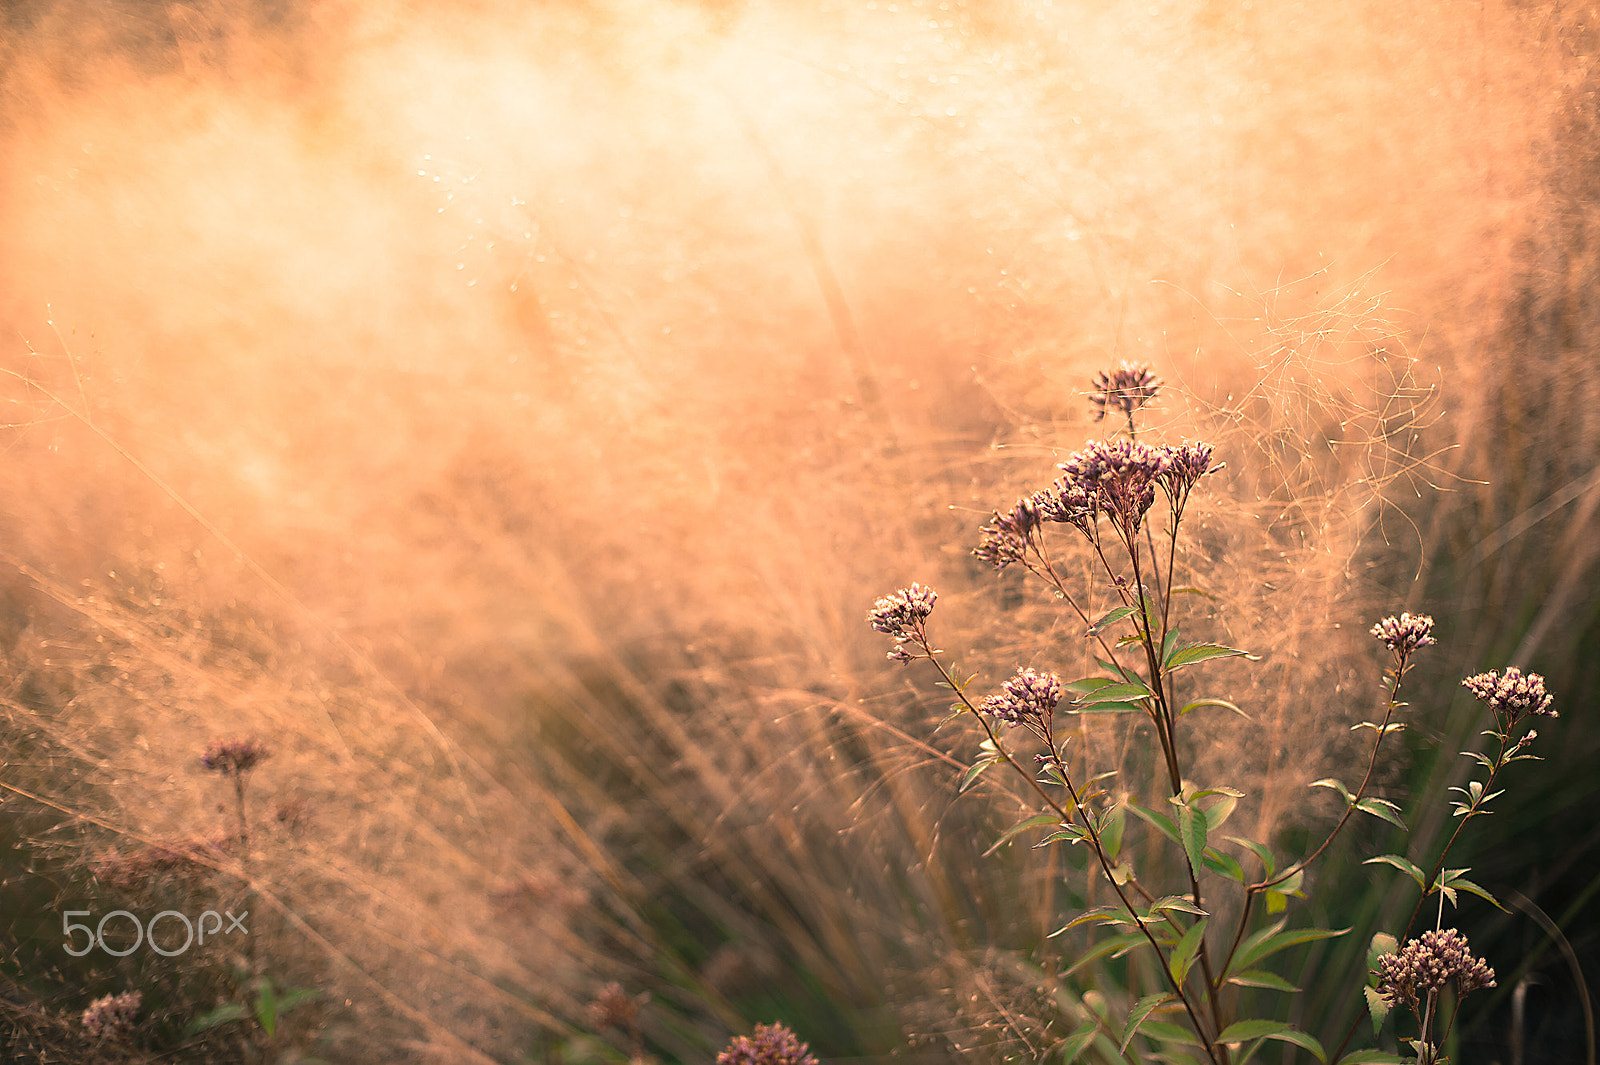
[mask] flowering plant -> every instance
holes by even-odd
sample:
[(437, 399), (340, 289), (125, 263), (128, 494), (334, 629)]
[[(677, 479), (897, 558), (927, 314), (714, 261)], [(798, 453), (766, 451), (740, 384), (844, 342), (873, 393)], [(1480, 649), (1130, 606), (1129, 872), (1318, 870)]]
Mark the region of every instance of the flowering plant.
[[(1353, 930), (1287, 926), (1289, 899), (1304, 896), (1304, 875), (1358, 812), (1406, 829), (1399, 807), (1371, 793), (1384, 739), (1404, 728), (1400, 690), (1418, 652), (1434, 643), (1432, 617), (1405, 613), (1381, 620), (1369, 630), (1389, 651), (1381, 719), (1355, 726), (1372, 733), (1363, 776), (1354, 790), (1333, 777), (1313, 782), (1338, 794), (1343, 811), (1321, 844), (1287, 863), (1264, 842), (1218, 833), (1243, 793), (1222, 783), (1199, 787), (1186, 777), (1181, 737), (1188, 714), (1209, 706), (1246, 714), (1226, 698), (1178, 699), (1179, 673), (1210, 661), (1248, 656), (1242, 649), (1181, 638), (1173, 611), (1179, 532), (1202, 479), (1222, 468), (1207, 442), (1154, 446), (1138, 440), (1134, 414), (1157, 395), (1161, 382), (1147, 367), (1128, 364), (1098, 377), (1091, 399), (1097, 422), (1111, 411), (1127, 417), (1125, 437), (1090, 441), (1060, 465), (1060, 478), (991, 517), (973, 554), (999, 571), (1017, 565), (1053, 592), (1100, 671), (1073, 681), (1039, 668), (1021, 668), (995, 692), (981, 697), (935, 646), (928, 627), (938, 596), (918, 583), (877, 600), (868, 617), (872, 627), (894, 639), (890, 660), (926, 661), (956, 698), (950, 717), (969, 716), (982, 731), (978, 755), (960, 779), (961, 792), (999, 764), (1018, 775), (1036, 811), (1006, 831), (996, 845), (1025, 833), (1043, 832), (1035, 847), (1063, 844), (1086, 849), (1091, 878), (1108, 885), (1116, 903), (1073, 914), (1056, 934), (1088, 924), (1114, 930), (1090, 957), (1143, 957), (1157, 974), (1158, 989), (1129, 1004), (1124, 1018), (1085, 1004), (1076, 1028), (1055, 1048), (1063, 1062), (1151, 1060), (1239, 1065), (1271, 1039), (1299, 1048), (1323, 1063), (1331, 1059), (1317, 1038), (1283, 1020), (1239, 1015), (1239, 987), (1291, 992), (1297, 988), (1261, 963), (1284, 950)], [(1467, 822), (1487, 811), (1499, 773), (1520, 758), (1536, 733), (1521, 729), (1533, 716), (1554, 714), (1541, 677), (1512, 668), (1468, 678), (1464, 683), (1495, 715), (1496, 754), (1468, 752), (1487, 773), (1459, 790), (1457, 829), (1427, 872), (1402, 855), (1384, 854), (1369, 861), (1397, 869), (1414, 881), (1421, 895), (1399, 935), (1380, 930), (1371, 938), (1367, 1006), (1378, 1033), (1395, 1004), (1407, 1005), (1417, 1036), (1405, 1040), (1419, 1063), (1442, 1062), (1441, 990), (1453, 982), (1458, 997), (1495, 983), (1493, 970), (1472, 955), (1460, 931), (1439, 927), (1444, 903), (1464, 892), (1495, 900), (1445, 860)], [(1141, 715), (1154, 739), (1161, 793), (1141, 802), (1070, 746), (1087, 714)], [(1175, 851), (1169, 876), (1128, 838), (1129, 813)], [(1073, 581), (1055, 535), (1077, 542), (1097, 576), (1089, 586)], [(1374, 1048), (1346, 1053), (1354, 1026), (1331, 1057), (1342, 1065), (1413, 1060)], [(1439, 896), (1436, 928), (1410, 939), (1428, 898)], [(1094, 617), (1089, 606), (1096, 583), (1110, 590), (1115, 606)], [(1028, 758), (1012, 738), (1020, 727), (1034, 753)]]

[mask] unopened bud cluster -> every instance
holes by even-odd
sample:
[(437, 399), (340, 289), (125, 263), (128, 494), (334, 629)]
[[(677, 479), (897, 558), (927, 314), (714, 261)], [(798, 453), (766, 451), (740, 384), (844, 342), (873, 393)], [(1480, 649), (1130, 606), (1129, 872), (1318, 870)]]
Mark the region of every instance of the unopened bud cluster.
[(1458, 994), (1463, 995), (1479, 989), (1495, 986), (1495, 972), (1485, 963), (1471, 954), (1466, 937), (1454, 928), (1424, 933), (1419, 939), (1409, 940), (1398, 953), (1383, 954), (1378, 960), (1377, 991), (1391, 1006), (1403, 1003), (1415, 1005), (1441, 988), (1452, 979), (1456, 981)]

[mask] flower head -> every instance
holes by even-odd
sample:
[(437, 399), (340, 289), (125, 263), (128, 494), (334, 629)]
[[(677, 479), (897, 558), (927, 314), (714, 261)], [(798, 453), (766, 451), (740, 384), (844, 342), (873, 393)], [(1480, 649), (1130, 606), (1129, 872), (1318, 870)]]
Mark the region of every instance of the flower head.
[(1186, 442), (1175, 446), (1165, 446), (1160, 449), (1166, 456), (1167, 463), (1160, 480), (1177, 510), (1181, 510), (1191, 490), (1203, 475), (1221, 467), (1211, 465), (1214, 449), (1210, 444), (1199, 442)]
[(1130, 415), (1156, 396), (1162, 383), (1149, 367), (1143, 364), (1124, 361), (1111, 373), (1104, 371), (1097, 372), (1089, 398), (1097, 421), (1102, 420), (1108, 412), (1114, 411)]
[(1390, 616), (1375, 624), (1369, 631), (1371, 635), (1402, 656), (1408, 656), (1419, 648), (1432, 645), (1437, 642), (1431, 635), (1434, 622), (1432, 616), (1403, 613), (1397, 617)]
[(1557, 712), (1552, 709), (1553, 697), (1546, 693), (1543, 676), (1535, 673), (1524, 674), (1516, 667), (1508, 667), (1502, 677), (1496, 670), (1466, 678), (1462, 683), (1477, 698), (1487, 703), (1507, 731), (1527, 715), (1558, 717)]
[(132, 991), (113, 996), (109, 995), (94, 1000), (83, 1013), (81, 1019), (86, 1033), (92, 1038), (115, 1038), (125, 1036), (131, 1032), (142, 1002), (142, 992)]
[(1409, 940), (1400, 951), (1380, 956), (1376, 973), (1378, 977), (1377, 992), (1393, 1006), (1404, 1002), (1414, 1004), (1443, 987), (1451, 979), (1456, 979), (1458, 993), (1464, 995), (1478, 989), (1495, 986), (1495, 972), (1485, 963), (1471, 954), (1467, 938), (1454, 928), (1424, 933), (1419, 939)]
[(808, 1044), (799, 1040), (791, 1030), (780, 1022), (769, 1025), (757, 1024), (751, 1036), (736, 1036), (728, 1047), (717, 1056), (716, 1065), (818, 1065), (817, 1059), (810, 1053)]
[(979, 710), (1014, 726), (1030, 722), (1042, 724), (1050, 719), (1061, 698), (1062, 688), (1060, 677), (1053, 673), (1039, 673), (1031, 669), (1018, 669), (1016, 675), (1002, 685), (1002, 692), (986, 697), (979, 706)]
[(1015, 562), (1023, 561), (1031, 539), (1039, 529), (1041, 517), (1038, 501), (1040, 494), (1017, 501), (1010, 514), (1002, 515), (997, 511), (989, 524), (982, 528), (983, 538), (978, 547), (973, 550), (973, 555), (1000, 570)]
[(1064, 493), (1082, 493), (1093, 500), (1093, 506), (1111, 516), (1127, 538), (1138, 531), (1146, 513), (1154, 501), (1156, 488), (1167, 471), (1171, 460), (1164, 450), (1129, 440), (1109, 441), (1092, 440), (1060, 466), (1065, 475), (1058, 487)]
[(909, 587), (877, 600), (868, 618), (872, 628), (895, 637), (895, 648), (888, 653), (888, 658), (904, 661), (917, 657), (905, 648), (908, 643), (927, 651), (925, 624), (938, 596), (933, 589), (914, 583)]
[(600, 1030), (610, 1027), (630, 1029), (638, 1024), (639, 1002), (625, 993), (620, 983), (612, 982), (603, 986), (588, 1006), (589, 1019), (595, 1029)]
[(254, 738), (211, 741), (200, 759), (202, 766), (208, 770), (236, 775), (241, 775), (249, 771), (272, 753), (264, 743)]

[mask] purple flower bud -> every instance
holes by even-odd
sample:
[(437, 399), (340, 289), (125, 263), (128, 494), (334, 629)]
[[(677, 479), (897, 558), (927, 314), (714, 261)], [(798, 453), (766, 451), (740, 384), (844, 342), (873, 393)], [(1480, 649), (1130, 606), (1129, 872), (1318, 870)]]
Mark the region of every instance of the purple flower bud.
[(1108, 412), (1115, 411), (1127, 415), (1140, 408), (1156, 396), (1163, 382), (1145, 364), (1123, 361), (1116, 370), (1109, 373), (1102, 371), (1097, 373), (1089, 397), (1096, 421), (1102, 420)]
[(1408, 656), (1419, 648), (1435, 644), (1436, 640), (1432, 638), (1431, 633), (1434, 622), (1432, 616), (1403, 613), (1397, 617), (1391, 616), (1380, 621), (1369, 630), (1370, 634), (1384, 643), (1391, 650), (1403, 656)]
[(124, 1037), (131, 1033), (142, 1002), (142, 992), (132, 991), (113, 996), (109, 995), (94, 1000), (83, 1013), (81, 1018), (85, 1031), (91, 1038), (108, 1039)]
[(254, 738), (223, 740), (211, 742), (200, 760), (203, 767), (208, 770), (236, 775), (240, 775), (253, 769), (258, 763), (271, 755), (271, 750), (262, 742)]
[(926, 651), (925, 623), (932, 610), (938, 594), (932, 589), (915, 583), (910, 586), (877, 600), (867, 619), (875, 630), (894, 636), (895, 646), (887, 655), (892, 660), (909, 661), (917, 657), (905, 648), (908, 642)]
[(983, 528), (983, 540), (972, 552), (974, 556), (1000, 570), (1015, 562), (1021, 562), (1025, 556), (1029, 543), (1039, 528), (1041, 519), (1037, 495), (1019, 500), (1007, 516), (996, 512), (991, 522)]
[(1212, 466), (1213, 448), (1211, 444), (1186, 442), (1175, 446), (1166, 446), (1161, 449), (1167, 459), (1167, 465), (1160, 482), (1180, 510), (1189, 493), (1202, 476), (1216, 468)]
[(808, 1044), (799, 1040), (791, 1030), (781, 1023), (769, 1025), (757, 1024), (751, 1036), (736, 1036), (728, 1047), (717, 1056), (716, 1065), (818, 1065), (817, 1059), (810, 1053)]
[(1155, 489), (1167, 471), (1170, 460), (1163, 450), (1129, 440), (1111, 442), (1091, 440), (1081, 451), (1073, 453), (1061, 467), (1065, 475), (1059, 486), (1063, 493), (1081, 493), (1094, 501), (1093, 505), (1108, 514), (1129, 538), (1138, 531), (1145, 515), (1155, 500)]
[(987, 697), (979, 704), (979, 710), (1014, 726), (1031, 721), (1042, 724), (1049, 720), (1061, 698), (1062, 690), (1060, 678), (1054, 673), (1039, 673), (1031, 669), (1018, 669), (1015, 676), (1003, 684), (1001, 692)]
[(1485, 963), (1471, 954), (1467, 938), (1454, 928), (1424, 933), (1419, 939), (1409, 940), (1399, 952), (1382, 955), (1378, 960), (1377, 991), (1392, 1006), (1402, 1003), (1415, 1004), (1441, 988), (1452, 979), (1456, 979), (1458, 993), (1464, 995), (1478, 989), (1495, 986), (1495, 972)]
[(1507, 731), (1527, 715), (1558, 717), (1557, 713), (1552, 709), (1553, 697), (1546, 692), (1542, 675), (1534, 673), (1524, 674), (1516, 667), (1508, 667), (1502, 677), (1496, 670), (1466, 678), (1462, 683), (1480, 700), (1488, 704)]

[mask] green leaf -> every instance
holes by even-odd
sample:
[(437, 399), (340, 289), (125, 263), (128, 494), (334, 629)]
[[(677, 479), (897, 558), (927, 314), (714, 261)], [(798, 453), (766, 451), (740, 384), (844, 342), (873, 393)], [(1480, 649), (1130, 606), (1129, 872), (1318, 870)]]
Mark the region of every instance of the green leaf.
[(1102, 848), (1108, 858), (1115, 862), (1119, 856), (1126, 825), (1126, 810), (1118, 803), (1102, 814), (1099, 821), (1099, 832)]
[(1135, 931), (1110, 937), (1097, 943), (1085, 953), (1078, 955), (1072, 965), (1061, 974), (1064, 977), (1068, 976), (1094, 961), (1106, 956), (1119, 957), (1131, 950), (1149, 946), (1149, 941), (1143, 933)]
[(1235, 859), (1208, 846), (1203, 855), (1204, 864), (1208, 869), (1226, 876), (1242, 884), (1246, 883), (1246, 876), (1242, 867)]
[[(1087, 694), (1106, 686), (1118, 682), (1111, 678), (1105, 677), (1087, 677), (1069, 682), (1063, 682), (1062, 689), (1077, 695)], [(1110, 664), (1101, 662), (1102, 666), (1115, 669)]]
[(1405, 831), (1407, 827), (1400, 816), (1400, 808), (1393, 803), (1379, 798), (1369, 797), (1354, 804), (1355, 808), (1386, 821)]
[(1246, 712), (1232, 702), (1218, 698), (1204, 698), (1187, 703), (1178, 712), (1178, 716), (1183, 716), (1194, 710), (1208, 706), (1218, 706), (1231, 711), (1247, 720), (1254, 720)]
[(1178, 830), (1174, 821), (1164, 813), (1144, 808), (1133, 802), (1127, 802), (1127, 806), (1129, 810), (1163, 833), (1167, 838), (1174, 842), (1179, 842)]
[(279, 1017), (286, 1014), (291, 1010), (304, 1003), (315, 999), (321, 996), (322, 992), (316, 989), (308, 988), (295, 988), (285, 992), (279, 999), (278, 1008)]
[(1208, 829), (1206, 815), (1204, 811), (1197, 808), (1191, 804), (1179, 805), (1177, 822), (1181, 841), (1189, 860), (1191, 869), (1197, 878), (1203, 869), (1203, 857)]
[(1203, 942), (1204, 931), (1209, 918), (1201, 917), (1186, 931), (1173, 950), (1168, 960), (1168, 968), (1176, 984), (1182, 984)]
[(1074, 1065), (1079, 1061), (1082, 1054), (1093, 1041), (1098, 1031), (1096, 1023), (1092, 1020), (1086, 1021), (1071, 1033), (1064, 1041), (1061, 1047), (1061, 1058), (1063, 1065)]
[(248, 1011), (244, 1006), (237, 1003), (222, 1003), (210, 1011), (192, 1020), (186, 1029), (186, 1035), (193, 1035), (227, 1023), (243, 1019), (248, 1016)]
[(1275, 873), (1275, 863), (1270, 850), (1264, 845), (1242, 837), (1230, 836), (1227, 839), (1244, 847), (1252, 852), (1264, 865), (1266, 879), (1272, 879)]
[(1378, 992), (1375, 987), (1364, 987), (1363, 990), (1369, 1015), (1372, 1023), (1374, 1037), (1379, 1034), (1391, 1009), (1390, 1004)]
[(1145, 711), (1145, 705), (1122, 701), (1105, 701), (1082, 706), (1075, 706), (1070, 709), (1071, 713), (1088, 714), (1112, 714)]
[[(1468, 892), (1482, 898), (1504, 912), (1509, 912), (1493, 896), (1480, 886), (1460, 875), (1447, 875), (1443, 879), (1447, 888), (1457, 888)], [(1459, 870), (1455, 873), (1465, 872), (1467, 870)]]
[(987, 857), (992, 854), (1005, 843), (1020, 833), (1031, 829), (1051, 825), (1059, 825), (1059, 818), (1053, 814), (1038, 814), (1014, 825), (999, 837), (993, 845), (985, 851), (983, 856)]
[(963, 793), (971, 787), (982, 773), (1002, 759), (992, 757), (981, 758), (965, 771), (958, 787), (958, 794)]
[(1173, 996), (1165, 991), (1143, 996), (1130, 1012), (1128, 1023), (1118, 1047), (1118, 1053), (1124, 1053), (1132, 1039), (1151, 1012), (1167, 1001), (1172, 1000)]
[(1085, 706), (1097, 703), (1133, 699), (1154, 697), (1151, 691), (1142, 681), (1110, 683), (1080, 697), (1079, 702)]
[(1425, 889), (1425, 874), (1419, 867), (1399, 855), (1388, 854), (1368, 859), (1362, 864), (1384, 863), (1392, 866), (1404, 872), (1414, 880), (1420, 889)]
[(1218, 1043), (1241, 1043), (1248, 1040), (1266, 1038), (1275, 1039), (1291, 1043), (1309, 1051), (1320, 1061), (1326, 1061), (1325, 1053), (1319, 1041), (1307, 1033), (1299, 1032), (1284, 1022), (1260, 1020), (1245, 1020), (1229, 1025), (1218, 1037)]
[(276, 991), (271, 980), (263, 977), (257, 993), (255, 1010), (258, 1022), (270, 1041), (274, 1036), (279, 1012)]
[(1086, 634), (1089, 638), (1097, 635), (1108, 627), (1128, 617), (1136, 612), (1137, 608), (1133, 606), (1121, 606), (1106, 613), (1092, 624)]
[(1415, 1059), (1407, 1059), (1391, 1053), (1375, 1049), (1366, 1049), (1353, 1052), (1340, 1059), (1337, 1065), (1410, 1065)]
[(1162, 672), (1172, 672), (1188, 666), (1220, 658), (1243, 656), (1247, 655), (1243, 651), (1215, 644), (1200, 643), (1174, 649), (1162, 662)]
[(1103, 906), (1085, 912), (1054, 932), (1049, 934), (1050, 939), (1078, 925), (1094, 922), (1102, 924), (1115, 924), (1132, 925), (1137, 923), (1136, 919), (1120, 906)]
[(1203, 798), (1217, 797), (1215, 801), (1204, 807), (1206, 813), (1208, 832), (1214, 831), (1225, 823), (1234, 811), (1239, 799), (1243, 797), (1244, 793), (1228, 787), (1215, 787), (1196, 792), (1191, 801), (1197, 801)]
[(1162, 622), (1157, 604), (1154, 595), (1150, 594), (1141, 583), (1138, 589), (1140, 601), (1143, 605), (1143, 633), (1148, 635), (1153, 639), (1161, 630)]
[(1038, 849), (1054, 842), (1065, 841), (1075, 844), (1085, 842), (1088, 838), (1086, 833), (1082, 827), (1076, 824), (1067, 824), (1048, 834), (1035, 845), (1034, 849)]
[(1348, 805), (1352, 800), (1352, 795), (1341, 781), (1331, 778), (1324, 778), (1311, 783), (1309, 787), (1326, 787), (1337, 791)]
[(1292, 993), (1296, 993), (1301, 990), (1277, 974), (1262, 970), (1249, 970), (1229, 977), (1228, 982), (1248, 987), (1267, 989)]
[(1184, 912), (1203, 917), (1208, 916), (1207, 912), (1197, 906), (1189, 899), (1183, 896), (1175, 895), (1169, 895), (1157, 900), (1150, 905), (1149, 913), (1152, 917), (1160, 911), (1173, 910)]
[(1384, 932), (1379, 932), (1374, 935), (1369, 943), (1366, 959), (1366, 968), (1370, 974), (1378, 969), (1378, 958), (1384, 954), (1393, 953), (1397, 950), (1398, 942), (1395, 936)]
[(1299, 944), (1341, 936), (1350, 932), (1349, 928), (1338, 930), (1303, 928), (1282, 932), (1276, 931), (1283, 923), (1279, 922), (1265, 931), (1266, 935), (1258, 933), (1245, 941), (1230, 968), (1245, 968), (1279, 951)]
[[(1146, 1020), (1141, 1031), (1148, 1037), (1164, 1042), (1171, 1042), (1201, 1045), (1192, 1031), (1174, 1023), (1157, 1020)], [(1194, 1060), (1185, 1056), (1185, 1060)]]

